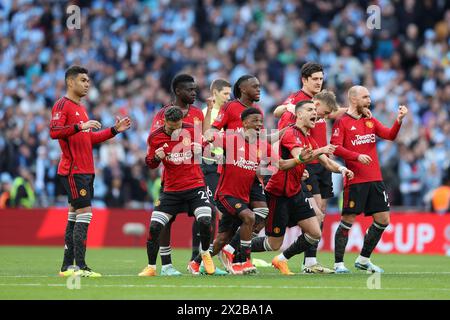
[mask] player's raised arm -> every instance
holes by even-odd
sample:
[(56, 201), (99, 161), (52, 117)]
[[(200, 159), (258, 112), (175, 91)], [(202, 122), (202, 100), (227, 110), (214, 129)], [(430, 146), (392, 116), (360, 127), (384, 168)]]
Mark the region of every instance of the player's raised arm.
[(280, 118), (283, 114), (285, 112), (289, 112), (294, 113), (295, 111), (295, 105), (291, 103), (286, 103), (286, 102), (281, 105), (277, 106), (273, 113), (275, 117)]

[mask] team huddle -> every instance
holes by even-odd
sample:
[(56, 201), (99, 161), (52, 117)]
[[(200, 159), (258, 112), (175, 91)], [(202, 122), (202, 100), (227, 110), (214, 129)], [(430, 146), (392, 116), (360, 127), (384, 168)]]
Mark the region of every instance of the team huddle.
[[(373, 223), (367, 230), (361, 252), (354, 264), (355, 268), (375, 272), (383, 272), (382, 268), (372, 263), (370, 257), (389, 222), (389, 203), (382, 177), (376, 149), (376, 137), (394, 140), (399, 132), (402, 120), (409, 110), (404, 106), (399, 106), (397, 119), (391, 128), (384, 127), (369, 111), (371, 102), (368, 90), (361, 86), (352, 86), (348, 92), (348, 108), (338, 108), (334, 92), (322, 90), (324, 74), (321, 64), (310, 62), (303, 65), (301, 71), (302, 89), (288, 97), (283, 104), (275, 108), (274, 115), (279, 118), (278, 129), (270, 135), (264, 127), (264, 113), (257, 103), (260, 99), (260, 82), (255, 76), (245, 75), (239, 78), (233, 86), (224, 79), (216, 79), (211, 85), (211, 98), (207, 98), (207, 107), (201, 110), (194, 106), (197, 88), (194, 78), (186, 74), (179, 74), (172, 81), (171, 88), (175, 98), (172, 103), (163, 107), (154, 117), (147, 142), (148, 146), (145, 162), (150, 169), (162, 166), (162, 189), (151, 216), (147, 245), (148, 264), (138, 276), (157, 276), (156, 264), (158, 253), (161, 257), (161, 275), (174, 276), (183, 274), (172, 265), (170, 241), (171, 226), (178, 214), (187, 214), (195, 218), (192, 228), (192, 255), (186, 269), (192, 274), (225, 275), (251, 274), (258, 272), (251, 259), (253, 253), (280, 250), (287, 227), (298, 226), (303, 233), (284, 250), (273, 258), (272, 265), (284, 275), (295, 274), (288, 268), (288, 260), (294, 256), (305, 253), (301, 270), (305, 273), (350, 273), (344, 262), (344, 253), (351, 227), (357, 216), (362, 213), (373, 218)], [(68, 194), (69, 210), (65, 241), (64, 261), (60, 271), (61, 276), (79, 275), (86, 277), (100, 277), (99, 273), (92, 271), (85, 262), (87, 231), (92, 215), (91, 203), (94, 174), (92, 146), (130, 128), (131, 120), (127, 117), (116, 120), (114, 127), (96, 132), (90, 130), (100, 128), (101, 124), (94, 120), (89, 120), (80, 99), (86, 95), (89, 87), (89, 80), (86, 69), (74, 66), (66, 71), (67, 94), (53, 106), (50, 128), (51, 138), (59, 140), (62, 151), (58, 174)], [(317, 248), (322, 235), (322, 227), (327, 208), (327, 199), (334, 197), (331, 172), (342, 174), (344, 185), (343, 205), (341, 222), (335, 234), (335, 265), (330, 269), (317, 262)], [(327, 118), (335, 119), (330, 143), (327, 138)], [(217, 254), (226, 271), (215, 266), (212, 258)], [(331, 159), (332, 154), (345, 160), (345, 167)], [(263, 228), (266, 236), (258, 236)], [(234, 99), (229, 102), (232, 90)]]

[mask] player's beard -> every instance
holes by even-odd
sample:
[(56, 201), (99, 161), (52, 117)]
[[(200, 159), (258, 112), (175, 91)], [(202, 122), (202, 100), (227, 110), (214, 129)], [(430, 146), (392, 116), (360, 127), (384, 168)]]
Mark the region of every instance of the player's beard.
[(371, 108), (370, 107), (370, 103), (369, 105), (361, 104), (360, 106), (359, 104), (357, 109), (359, 114), (364, 114), (364, 110), (367, 109)]

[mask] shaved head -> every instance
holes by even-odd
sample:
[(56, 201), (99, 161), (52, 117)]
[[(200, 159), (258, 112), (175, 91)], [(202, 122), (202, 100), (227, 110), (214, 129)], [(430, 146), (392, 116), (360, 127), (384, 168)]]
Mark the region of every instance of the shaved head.
[(365, 89), (366, 90), (368, 89), (362, 86), (356, 85), (357, 86), (352, 86), (348, 91), (348, 98), (350, 101), (350, 98), (355, 97), (357, 97), (361, 91), (361, 90)]
[(370, 94), (367, 88), (363, 86), (355, 85), (357, 86), (352, 86), (348, 91), (348, 97), (349, 103), (351, 108), (355, 108), (360, 114), (363, 113), (363, 109), (368, 108), (370, 108), (371, 101), (370, 96)]

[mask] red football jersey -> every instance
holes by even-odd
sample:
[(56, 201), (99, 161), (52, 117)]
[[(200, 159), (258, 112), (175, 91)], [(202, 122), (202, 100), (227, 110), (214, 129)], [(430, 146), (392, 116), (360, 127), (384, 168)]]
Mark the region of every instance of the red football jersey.
[(271, 155), (271, 145), (263, 141), (258, 140), (256, 143), (249, 144), (241, 133), (227, 135), (222, 135), (221, 141), (221, 146), (225, 151), (224, 157), (225, 161), (223, 165), (217, 188), (215, 197), (220, 198), (226, 195), (241, 199), (244, 203), (249, 203), (250, 192), (256, 176), (256, 171), (262, 159), (268, 159)]
[[(347, 167), (354, 172), (354, 179), (346, 181), (348, 184), (352, 184), (376, 181), (382, 181), (382, 177), (376, 147), (376, 136), (390, 140), (394, 140), (398, 133), (401, 125), (396, 120), (392, 128), (388, 128), (382, 125), (378, 120), (373, 117), (369, 119), (364, 117), (358, 119), (346, 113), (334, 123), (332, 133), (331, 144), (338, 146), (334, 154), (344, 159)], [(371, 157), (372, 161), (369, 165), (362, 164), (357, 159), (360, 154), (365, 154)]]
[[(266, 189), (268, 192), (276, 196), (281, 196), (290, 197), (295, 195), (301, 191), (301, 179), (305, 168), (305, 164), (299, 164), (293, 168), (286, 170), (279, 170), (272, 176), (267, 184)], [(313, 149), (319, 148), (316, 142), (309, 134), (305, 136), (298, 126), (293, 126), (287, 129), (280, 142), (279, 151), (280, 157), (283, 159), (292, 159), (291, 150), (297, 147), (303, 148), (310, 147)]]
[[(189, 105), (187, 113), (184, 115), (183, 122), (184, 123), (192, 124), (193, 126), (200, 125), (200, 129), (201, 128), (204, 118), (203, 112), (198, 108), (192, 105)], [(163, 126), (164, 124), (164, 113), (167, 108), (172, 106), (174, 105), (166, 105), (154, 116), (151, 127), (151, 132)]]
[[(242, 112), (248, 108), (238, 100), (234, 100), (224, 104), (220, 109), (219, 113), (217, 117), (211, 126), (218, 129), (222, 129), (225, 131), (228, 129), (233, 130), (242, 129), (242, 125), (241, 116)], [(259, 109), (263, 116), (263, 111), (257, 104), (253, 104), (252, 107)]]
[(95, 173), (92, 149), (95, 144), (100, 143), (113, 137), (114, 135), (111, 127), (97, 132), (92, 132), (91, 129), (80, 131), (80, 125), (85, 122), (89, 121), (85, 108), (82, 104), (78, 104), (64, 96), (56, 102), (52, 109), (52, 118), (50, 124), (50, 135), (52, 139), (58, 139), (62, 152), (61, 159), (59, 163), (57, 173), (61, 175), (84, 174), (93, 174)]
[[(287, 104), (291, 104), (296, 105), (298, 102), (308, 100), (312, 100), (312, 97), (306, 93), (302, 90), (299, 91), (288, 96), (288, 98), (282, 103), (283, 105)], [(292, 124), (295, 124), (296, 120), (296, 115), (288, 111), (287, 111), (282, 114), (278, 124), (278, 129), (280, 130)]]
[[(198, 108), (192, 105), (190, 105), (187, 112), (183, 118), (183, 123), (191, 124), (195, 126), (199, 132), (198, 134), (202, 134), (202, 125), (204, 118), (203, 112)], [(164, 114), (165, 110), (174, 105), (167, 105), (162, 107), (154, 117), (151, 126), (150, 133), (163, 126), (165, 119)], [(165, 179), (165, 169), (162, 170), (161, 182), (164, 183)]]
[[(174, 139), (164, 132), (164, 127), (158, 128), (150, 134), (147, 140), (148, 148), (146, 159), (146, 164), (151, 168), (157, 168), (162, 161), (164, 167), (164, 178), (163, 191), (167, 192), (182, 191), (205, 186), (204, 177), (199, 164), (194, 162), (194, 156), (192, 148), (192, 142), (194, 142), (194, 127), (189, 124), (183, 123), (182, 127), (182, 131), (178, 137)], [(155, 152), (159, 147), (164, 147), (165, 157), (160, 161), (155, 160)]]

